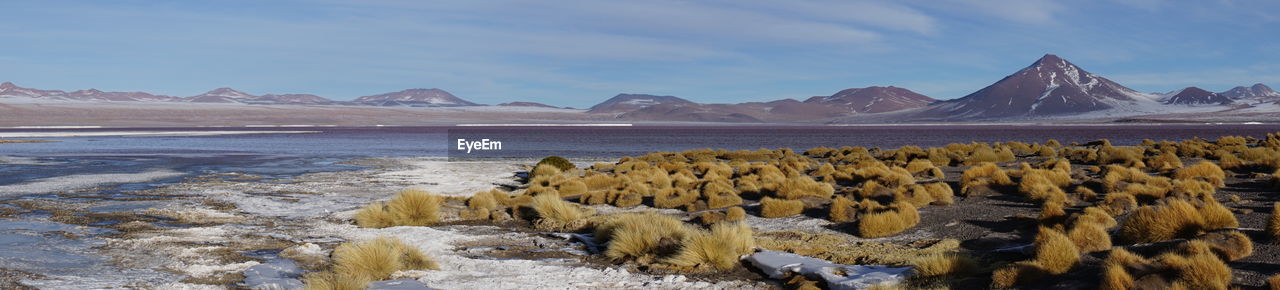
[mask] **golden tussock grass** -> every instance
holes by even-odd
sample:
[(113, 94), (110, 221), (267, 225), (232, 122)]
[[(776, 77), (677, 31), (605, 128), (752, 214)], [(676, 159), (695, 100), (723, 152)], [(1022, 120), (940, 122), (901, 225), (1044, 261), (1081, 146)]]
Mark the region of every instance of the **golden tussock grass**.
[(582, 178), (582, 182), (586, 185), (588, 191), (605, 190), (613, 187), (616, 185), (614, 177), (606, 174), (594, 174)]
[(1113, 216), (1125, 214), (1137, 207), (1136, 197), (1131, 194), (1123, 192), (1113, 192), (1106, 195), (1100, 207)]
[(844, 197), (835, 197), (829, 207), (829, 219), (834, 222), (839, 223), (854, 221), (857, 217), (857, 203), (854, 202)]
[(680, 188), (667, 188), (656, 191), (653, 201), (655, 207), (660, 208), (676, 208), (688, 205), (698, 200), (699, 194)]
[(589, 191), (579, 196), (578, 202), (582, 204), (594, 205), (605, 204), (608, 200), (609, 190), (599, 190), (597, 191)]
[(908, 163), (905, 168), (909, 172), (913, 175), (933, 179), (941, 179), (945, 178), (945, 175), (941, 169), (937, 168), (933, 162), (928, 159), (915, 159)]
[(1280, 274), (1270, 276), (1267, 280), (1267, 284), (1270, 290), (1280, 290)]
[(870, 200), (864, 200), (861, 206), (862, 212), (858, 215), (857, 228), (859, 237), (868, 238), (881, 237), (899, 233), (916, 225), (919, 221), (919, 215), (916, 207), (906, 202), (898, 202), (885, 206)]
[(1091, 189), (1085, 186), (1076, 186), (1074, 190), (1075, 195), (1081, 200), (1088, 201), (1096, 201), (1098, 197), (1097, 193)]
[(594, 214), (594, 210), (577, 205), (566, 201), (557, 195), (549, 194), (534, 196), (531, 207), (537, 214), (537, 220), (534, 227), (545, 230), (562, 231), (573, 231), (581, 228), (585, 226), (585, 218)]
[(404, 270), (425, 270), (440, 269), (436, 263), (416, 248), (405, 244), (397, 239), (384, 237), (366, 241), (344, 243), (336, 248), (333, 253), (334, 265), (329, 271), (308, 275), (303, 279), (308, 289), (363, 289), (369, 282), (388, 279), (393, 272)]
[(423, 226), (433, 224), (440, 220), (440, 208), (443, 201), (442, 197), (420, 190), (409, 189), (401, 192), (387, 203), (376, 202), (367, 206), (355, 215), (355, 220), (360, 227), (379, 228), (394, 226)]
[(923, 185), (926, 191), (933, 198), (933, 204), (944, 205), (950, 205), (954, 203), (954, 194), (950, 185), (944, 182), (935, 182), (929, 183)]
[(1083, 210), (1080, 215), (1076, 216), (1075, 223), (1085, 222), (1092, 223), (1100, 226), (1105, 229), (1109, 229), (1118, 225), (1116, 220), (1102, 208), (1094, 206), (1096, 207), (1088, 207)]
[(1079, 250), (1085, 253), (1107, 250), (1112, 246), (1110, 235), (1103, 226), (1092, 222), (1076, 222), (1068, 233), (1068, 237), (1076, 246)]
[(1133, 275), (1129, 273), (1128, 269), (1134, 268), (1145, 267), (1151, 263), (1147, 259), (1119, 247), (1111, 250), (1102, 265), (1102, 275), (1099, 287), (1100, 289), (1117, 290), (1134, 289), (1136, 285)]
[(911, 279), (915, 280), (941, 279), (965, 277), (977, 273), (980, 269), (978, 262), (972, 257), (957, 253), (940, 253), (938, 254), (931, 254), (911, 260), (909, 263), (914, 269), (915, 273)]
[(1161, 154), (1151, 157), (1146, 161), (1149, 167), (1157, 171), (1166, 172), (1172, 171), (1183, 167), (1184, 166), (1180, 158), (1173, 152), (1166, 152)]
[(588, 188), (586, 184), (579, 178), (568, 180), (560, 183), (555, 186), (556, 191), (558, 192), (560, 196), (579, 196), (587, 192)]
[(1265, 230), (1268, 235), (1273, 239), (1280, 239), (1280, 202), (1278, 202), (1273, 204), (1271, 215), (1269, 219)]
[(804, 209), (804, 202), (797, 200), (776, 199), (768, 197), (764, 197), (761, 201), (761, 216), (767, 218), (776, 218), (797, 215), (801, 214)]
[(609, 258), (615, 260), (638, 259), (652, 260), (658, 257), (675, 253), (681, 241), (692, 231), (678, 219), (674, 217), (654, 212), (644, 212), (642, 213), (627, 213), (610, 216), (595, 228), (595, 238), (598, 243), (608, 243), (604, 254)]
[[(1036, 202), (1065, 201), (1067, 197), (1065, 193), (1051, 175), (1057, 175), (1050, 173), (1059, 171), (1029, 169), (1024, 171), (1024, 175), (1019, 182), (1018, 190), (1022, 193), (1029, 199)], [(1067, 177), (1065, 181), (1069, 184), (1071, 178)]]
[(1065, 273), (1078, 264), (1080, 259), (1080, 251), (1072, 240), (1061, 232), (1049, 228), (1041, 227), (1036, 237), (1034, 245), (1035, 248), (1033, 260), (1043, 268), (1047, 273), (1055, 275)]
[(730, 222), (728, 223), (717, 223), (708, 231), (698, 230), (686, 236), (681, 243), (679, 251), (673, 256), (663, 260), (667, 263), (685, 267), (708, 267), (718, 270), (725, 270), (730, 269), (737, 265), (741, 256), (751, 253), (755, 246), (751, 228), (742, 223)]
[(554, 166), (550, 165), (539, 165), (529, 172), (530, 179), (542, 177), (548, 177), (561, 174), (562, 170)]
[(1213, 198), (1214, 194), (1216, 193), (1217, 187), (1206, 181), (1193, 179), (1189, 179), (1187, 180), (1173, 180), (1169, 196), (1187, 199), (1200, 199)]
[(1145, 183), (1130, 183), (1125, 186), (1123, 190), (1126, 193), (1132, 195), (1139, 200), (1145, 202), (1149, 202), (1163, 198), (1168, 195), (1172, 188), (1172, 185), (1167, 180), (1160, 178), (1154, 178)]
[(961, 181), (961, 195), (968, 195), (974, 187), (987, 186), (998, 185), (1002, 186), (1015, 185), (1012, 180), (1003, 169), (993, 163), (983, 163), (965, 170), (962, 174)]
[(743, 221), (746, 217), (746, 213), (744, 209), (738, 206), (734, 206), (726, 210), (725, 220), (734, 222), (739, 221)]
[(1012, 288), (1017, 285), (1023, 284), (1040, 279), (1049, 275), (1042, 265), (1034, 261), (1018, 261), (1020, 262), (1011, 263), (996, 269), (992, 274), (992, 288)]
[(1185, 201), (1173, 199), (1165, 201), (1164, 205), (1144, 206), (1139, 208), (1125, 220), (1116, 236), (1122, 241), (1132, 243), (1155, 242), (1169, 240), (1175, 238), (1192, 238), (1208, 227), (1206, 222), (1194, 205)]
[(1199, 213), (1205, 220), (1207, 229), (1230, 228), (1240, 227), (1238, 221), (1230, 209), (1227, 208), (1215, 200), (1211, 199), (1204, 199), (1196, 205)]
[[(1208, 249), (1220, 258), (1226, 261), (1235, 261), (1247, 257), (1253, 253), (1253, 247), (1252, 240), (1245, 234), (1236, 230), (1225, 230), (1211, 232), (1197, 237), (1187, 242), (1180, 244), (1177, 250), (1185, 254), (1196, 254), (1198, 250)], [(1202, 244), (1205, 246), (1201, 247), (1193, 244)]]
[(710, 182), (703, 184), (701, 191), (701, 195), (707, 202), (708, 207), (715, 209), (740, 205), (743, 201), (728, 181), (719, 181), (717, 182)]
[(831, 184), (823, 182), (819, 182), (807, 176), (797, 176), (785, 180), (777, 189), (776, 196), (787, 199), (796, 199), (807, 196), (812, 197), (825, 198), (830, 198), (834, 193), (834, 189)]
[(1227, 289), (1231, 281), (1231, 268), (1208, 249), (1202, 249), (1208, 245), (1191, 242), (1189, 251), (1195, 253), (1190, 255), (1180, 255), (1176, 253), (1167, 253), (1157, 256), (1154, 260), (1169, 272), (1175, 273), (1176, 277), (1170, 285), (1172, 289)]
[(1145, 183), (1152, 177), (1140, 169), (1116, 165), (1109, 165), (1104, 168), (1106, 172), (1102, 179), (1104, 187), (1108, 192), (1113, 192), (1121, 189), (1119, 186), (1121, 182), (1132, 183)]
[(1183, 168), (1174, 173), (1174, 179), (1202, 179), (1212, 184), (1217, 187), (1221, 187), (1225, 186), (1224, 182), (1225, 178), (1225, 172), (1217, 165), (1208, 161), (1203, 161), (1198, 164)]

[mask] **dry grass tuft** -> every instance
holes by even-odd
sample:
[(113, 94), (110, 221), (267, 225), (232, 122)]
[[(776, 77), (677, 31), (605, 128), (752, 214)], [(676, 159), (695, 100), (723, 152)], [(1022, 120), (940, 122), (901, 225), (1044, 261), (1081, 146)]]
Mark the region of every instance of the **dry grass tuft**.
[(898, 202), (885, 206), (870, 200), (864, 200), (861, 206), (862, 211), (859, 215), (857, 227), (859, 236), (867, 238), (881, 237), (899, 233), (916, 225), (919, 221), (919, 215), (916, 207), (906, 202)]
[(1131, 243), (1154, 242), (1167, 240), (1175, 238), (1192, 238), (1208, 227), (1204, 218), (1191, 203), (1181, 200), (1172, 199), (1166, 200), (1164, 205), (1150, 206), (1144, 206), (1138, 209), (1125, 220), (1117, 235), (1120, 240)]
[(1123, 192), (1113, 192), (1106, 195), (1100, 207), (1111, 215), (1121, 215), (1127, 213), (1137, 207), (1137, 199), (1131, 194)]
[(829, 198), (834, 194), (834, 190), (831, 184), (823, 182), (819, 182), (806, 176), (797, 176), (788, 179), (781, 184), (777, 189), (776, 196), (787, 199), (796, 199), (808, 196), (808, 197)]
[(611, 216), (595, 228), (595, 238), (598, 243), (608, 243), (604, 254), (609, 258), (615, 260), (635, 259), (652, 260), (658, 257), (673, 254), (678, 250), (680, 242), (690, 235), (691, 229), (686, 226), (677, 218), (655, 212), (645, 212), (641, 213), (627, 213)]
[(1178, 170), (1174, 174), (1174, 179), (1202, 179), (1212, 184), (1217, 187), (1224, 187), (1225, 173), (1218, 165), (1208, 161), (1203, 161), (1195, 165)]
[(1240, 226), (1232, 211), (1215, 200), (1211, 199), (1206, 200), (1202, 200), (1197, 208), (1198, 212), (1205, 220), (1207, 229), (1230, 228), (1235, 228)]
[(736, 207), (730, 207), (726, 212), (725, 220), (733, 222), (745, 220), (746, 216), (746, 212), (743, 208), (735, 206)]
[(699, 197), (697, 193), (680, 188), (667, 188), (656, 191), (653, 201), (655, 207), (660, 208), (678, 208), (695, 202)]
[(942, 279), (964, 277), (977, 273), (980, 267), (975, 259), (969, 256), (956, 253), (942, 253), (938, 254), (932, 254), (914, 259), (909, 263), (914, 269), (915, 273), (912, 279)]
[(992, 288), (1012, 288), (1017, 285), (1040, 279), (1050, 274), (1042, 266), (1033, 261), (1021, 261), (1005, 265), (995, 270), (992, 274)]
[(981, 186), (990, 186), (995, 185), (1004, 186), (1013, 185), (1014, 183), (1004, 170), (993, 163), (983, 163), (965, 170), (962, 174), (961, 181), (961, 195), (969, 195), (972, 189)]
[(1267, 278), (1267, 283), (1268, 287), (1272, 290), (1280, 290), (1280, 274), (1276, 274)]
[(1050, 274), (1056, 275), (1065, 273), (1075, 266), (1080, 261), (1080, 252), (1076, 245), (1070, 238), (1058, 231), (1049, 228), (1041, 227), (1035, 241), (1035, 254), (1034, 261), (1041, 266), (1043, 270)]
[(385, 237), (367, 241), (344, 243), (336, 248), (333, 253), (334, 266), (328, 271), (309, 274), (303, 279), (308, 289), (363, 289), (369, 282), (388, 279), (393, 272), (404, 270), (425, 270), (440, 269), (436, 263), (416, 248), (405, 244), (397, 239)]
[(1116, 220), (1104, 210), (1098, 207), (1086, 207), (1076, 219), (1076, 223), (1083, 222), (1094, 223), (1105, 229), (1109, 229), (1118, 225)]
[(1103, 226), (1092, 222), (1077, 222), (1069, 232), (1068, 236), (1078, 249), (1084, 253), (1108, 250), (1112, 246), (1110, 235)]
[[(1195, 254), (1195, 251), (1201, 249), (1207, 249), (1220, 258), (1226, 261), (1235, 261), (1246, 257), (1252, 254), (1253, 250), (1252, 242), (1248, 236), (1240, 231), (1232, 230), (1226, 230), (1224, 231), (1215, 231), (1198, 237), (1186, 243), (1180, 245), (1179, 250), (1185, 254)], [(1203, 248), (1192, 244), (1204, 244)]]
[(742, 223), (717, 223), (711, 227), (710, 231), (697, 231), (686, 237), (682, 242), (679, 252), (664, 261), (674, 265), (688, 267), (711, 267), (718, 270), (727, 270), (737, 265), (741, 256), (750, 253), (755, 246), (751, 228)]
[(907, 171), (916, 176), (932, 179), (942, 179), (946, 177), (942, 170), (936, 167), (935, 164), (928, 159), (915, 159), (908, 163), (905, 168)]
[(562, 199), (559, 195), (549, 194), (545, 194), (534, 197), (531, 207), (538, 216), (534, 226), (542, 230), (559, 231), (575, 231), (586, 226), (586, 222), (585, 218), (594, 214), (594, 210), (570, 203)]
[(849, 222), (854, 221), (857, 217), (857, 212), (858, 204), (844, 197), (838, 197), (834, 199), (829, 207), (829, 217), (831, 221), (838, 223)]
[(762, 209), (761, 216), (767, 218), (777, 218), (798, 215), (804, 211), (804, 202), (797, 200), (776, 199), (768, 197), (764, 197), (761, 201), (761, 207)]
[(360, 227), (379, 228), (394, 226), (425, 226), (439, 222), (440, 218), (439, 213), (444, 198), (424, 191), (411, 189), (403, 191), (386, 203), (376, 202), (367, 206), (355, 215), (355, 220)]

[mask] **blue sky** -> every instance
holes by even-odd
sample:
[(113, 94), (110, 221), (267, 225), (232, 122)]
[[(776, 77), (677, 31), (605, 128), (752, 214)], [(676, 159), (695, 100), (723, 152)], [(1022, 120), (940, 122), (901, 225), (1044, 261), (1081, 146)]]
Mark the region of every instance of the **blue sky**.
[(828, 95), (845, 88), (884, 85), (902, 86), (942, 100), (963, 96), (1024, 67), (1045, 53), (1054, 53), (1089, 70), (1141, 91), (1167, 91), (1194, 85), (1214, 91), (1261, 82), (1280, 87), (1280, 1), (1040, 0), (769, 1), (759, 0), (688, 1), (418, 1), (402, 0), (341, 1), (333, 0), (261, 1), (41, 1), (7, 0), (0, 3), (0, 80), (34, 88), (71, 90), (89, 88), (117, 91), (144, 91), (179, 96), (195, 95), (217, 87), (232, 87), (251, 93), (310, 93), (340, 100), (410, 88), (441, 88), (472, 101), (490, 104), (521, 100), (584, 108), (621, 92), (675, 95), (702, 102), (739, 102)]

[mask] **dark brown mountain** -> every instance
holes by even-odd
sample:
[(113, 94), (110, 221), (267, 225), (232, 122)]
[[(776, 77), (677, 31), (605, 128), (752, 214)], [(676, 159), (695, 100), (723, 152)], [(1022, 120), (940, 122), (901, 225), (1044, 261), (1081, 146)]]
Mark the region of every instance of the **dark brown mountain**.
[(1196, 87), (1188, 87), (1165, 99), (1165, 104), (1190, 105), (1219, 105), (1233, 103), (1232, 99), (1217, 93), (1210, 92)]
[(1118, 108), (1147, 106), (1156, 103), (1149, 96), (1135, 91), (1105, 78), (1090, 73), (1065, 60), (1051, 54), (1047, 54), (1031, 65), (989, 86), (961, 98), (937, 103), (919, 115), (923, 117), (946, 119), (973, 119), (1032, 118), (1046, 116), (1077, 114)]
[(516, 102), (510, 102), (498, 104), (497, 106), (521, 107), (531, 107), (552, 108), (561, 108), (557, 107), (540, 103), (534, 102), (528, 102), (518, 101)]
[(924, 107), (938, 100), (903, 88), (891, 86), (885, 87), (873, 86), (864, 88), (853, 88), (842, 90), (830, 96), (820, 96), (807, 99), (804, 103), (818, 104), (841, 107), (853, 112), (864, 113), (877, 113)]
[(387, 106), (418, 106), (439, 107), (462, 106), (478, 106), (479, 104), (464, 100), (453, 95), (446, 91), (435, 88), (429, 89), (409, 89), (396, 92), (360, 97), (352, 102), (372, 105)]
[(644, 94), (629, 94), (624, 93), (616, 96), (589, 108), (588, 113), (615, 113), (628, 112), (647, 107), (659, 104), (697, 104), (695, 103), (678, 97), (670, 96), (660, 96)]

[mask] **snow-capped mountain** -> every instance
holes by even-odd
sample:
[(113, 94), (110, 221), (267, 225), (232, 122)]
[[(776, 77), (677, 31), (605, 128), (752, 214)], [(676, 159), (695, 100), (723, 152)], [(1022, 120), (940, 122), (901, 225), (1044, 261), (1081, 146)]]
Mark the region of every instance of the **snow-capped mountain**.
[(415, 106), (438, 107), (463, 106), (478, 106), (478, 104), (464, 100), (453, 95), (446, 91), (435, 88), (429, 89), (409, 89), (396, 92), (360, 97), (352, 102), (364, 104), (383, 106)]
[(811, 97), (803, 102), (807, 103), (843, 107), (853, 112), (864, 113), (877, 113), (924, 107), (938, 100), (916, 93), (908, 89), (891, 86), (885, 87), (873, 86), (864, 88), (853, 88), (842, 90), (830, 96)]
[(10, 82), (0, 83), (0, 98), (25, 98), (57, 100), (100, 101), (172, 101), (179, 100), (179, 98), (161, 95), (157, 95), (141, 92), (105, 92), (97, 89), (79, 90), (71, 92), (67, 92), (59, 90), (43, 90), (20, 87)]
[(243, 103), (249, 100), (255, 99), (258, 97), (233, 89), (224, 87), (222, 88), (218, 88), (202, 94), (185, 98), (188, 102), (207, 103)]
[(1180, 105), (1223, 105), (1233, 103), (1232, 99), (1217, 93), (1210, 92), (1196, 87), (1189, 87), (1178, 91), (1175, 93), (1162, 99), (1165, 104)]
[(1260, 83), (1258, 83), (1248, 87), (1238, 86), (1226, 91), (1217, 93), (1234, 100), (1245, 100), (1251, 103), (1270, 102), (1280, 100), (1280, 93), (1274, 90), (1268, 86)]
[(961, 98), (940, 102), (923, 112), (923, 116), (947, 119), (1012, 119), (1079, 114), (1107, 110), (1119, 110), (1147, 108), (1158, 104), (1151, 95), (1138, 92), (1107, 79), (1088, 72), (1071, 63), (1052, 54), (1046, 54), (1031, 65), (1012, 74), (991, 85)]
[(588, 112), (593, 113), (609, 113), (626, 112), (635, 110), (659, 104), (694, 104), (696, 103), (674, 96), (660, 96), (644, 94), (629, 94), (623, 93), (609, 99), (590, 108)]

